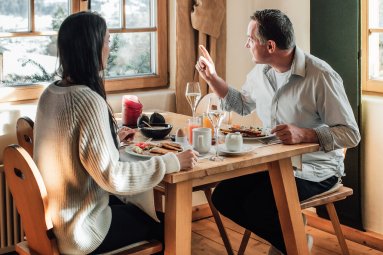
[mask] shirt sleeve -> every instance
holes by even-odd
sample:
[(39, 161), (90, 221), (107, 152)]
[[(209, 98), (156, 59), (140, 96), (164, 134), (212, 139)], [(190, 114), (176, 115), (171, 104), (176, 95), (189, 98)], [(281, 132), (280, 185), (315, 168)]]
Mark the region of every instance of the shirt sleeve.
[(360, 137), (359, 129), (343, 86), (343, 82), (340, 76), (334, 71), (330, 72), (323, 72), (318, 78), (318, 88), (316, 96), (317, 104), (317, 110), (322, 120), (325, 125), (314, 129), (317, 134), (319, 142), (323, 150), (326, 152), (342, 148), (349, 148), (357, 146), (361, 138)]
[(239, 114), (243, 116), (250, 114), (256, 107), (256, 102), (252, 100), (251, 95), (252, 86), (254, 86), (254, 84), (252, 84), (250, 75), (248, 75), (245, 83), (242, 87), (241, 91), (239, 91), (230, 86), (228, 92), (225, 97), (221, 100), (222, 108), (226, 111), (234, 111)]
[(81, 97), (74, 99), (77, 104), (76, 118), (79, 124), (79, 154), (80, 160), (84, 168), (99, 186), (111, 193), (122, 195), (130, 195), (139, 193), (150, 189), (156, 186), (163, 178), (166, 173), (176, 172), (180, 170), (179, 162), (176, 156), (172, 153), (162, 156), (154, 157), (147, 161), (127, 162), (123, 162), (119, 161), (119, 151), (115, 146), (109, 125), (108, 109), (105, 101), (98, 95), (94, 93), (84, 93)]

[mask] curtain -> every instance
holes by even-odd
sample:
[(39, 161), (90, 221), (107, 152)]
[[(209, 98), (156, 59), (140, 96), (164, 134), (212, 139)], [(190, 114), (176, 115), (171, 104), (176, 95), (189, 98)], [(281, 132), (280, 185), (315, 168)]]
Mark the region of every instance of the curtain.
[(211, 55), (215, 63), (217, 74), (225, 80), (226, 74), (226, 0), (177, 0), (176, 5), (176, 109), (177, 113), (191, 115), (191, 110), (185, 96), (186, 83), (190, 81), (199, 81), (201, 85), (201, 90), (202, 96), (209, 93), (207, 84), (199, 77), (195, 67), (196, 62), (200, 54), (198, 50), (198, 45), (203, 44)]

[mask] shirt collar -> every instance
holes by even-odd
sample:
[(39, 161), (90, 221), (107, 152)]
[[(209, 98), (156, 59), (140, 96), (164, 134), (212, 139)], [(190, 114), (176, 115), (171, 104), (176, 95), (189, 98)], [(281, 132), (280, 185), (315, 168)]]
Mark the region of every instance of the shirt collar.
[(305, 55), (303, 51), (298, 47), (295, 47), (294, 59), (292, 63), (291, 70), (291, 74), (299, 75), (300, 76), (305, 77), (306, 70), (305, 69), (306, 65), (305, 64)]
[[(305, 55), (303, 51), (298, 47), (296, 46), (294, 50), (294, 58), (291, 67), (291, 75), (298, 75), (304, 77), (305, 77)], [(266, 74), (271, 68), (271, 66), (267, 65), (266, 65), (263, 70), (263, 73)]]

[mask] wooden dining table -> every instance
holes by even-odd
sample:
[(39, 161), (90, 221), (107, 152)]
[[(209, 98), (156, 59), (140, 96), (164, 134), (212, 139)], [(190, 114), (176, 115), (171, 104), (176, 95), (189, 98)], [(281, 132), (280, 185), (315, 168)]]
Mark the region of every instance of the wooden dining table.
[[(319, 150), (319, 144), (314, 144), (306, 143), (304, 144), (288, 145), (278, 144), (257, 148), (251, 152), (243, 155), (232, 157), (225, 157), (223, 161), (211, 161), (207, 158), (200, 159), (195, 167), (191, 170), (183, 170), (179, 172), (165, 175), (163, 182), (165, 189), (165, 255), (191, 255), (192, 193), (193, 187), (213, 183), (232, 178), (264, 171), (269, 171), (273, 191), (275, 198), (287, 251), (288, 255), (301, 254), (309, 254), (298, 195), (291, 160), (292, 157)], [(186, 128), (188, 116), (172, 113), (162, 113), (168, 123), (173, 125), (172, 133), (175, 133), (178, 128)], [(258, 208), (262, 209), (261, 203)]]
[[(191, 254), (191, 244), (192, 202), (192, 191), (193, 187), (216, 182), (249, 174), (265, 171), (269, 171), (269, 173), (277, 207), (287, 251), (288, 255), (299, 254), (308, 254), (308, 249), (295, 180), (293, 172), (291, 157), (292, 157), (319, 150), (319, 144), (306, 144), (289, 145), (277, 144), (258, 148), (251, 152), (240, 156), (232, 157), (227, 157), (222, 161), (211, 161), (207, 158), (200, 160), (196, 166), (191, 170), (174, 173), (165, 175), (163, 182), (165, 189), (165, 255), (187, 255)], [(189, 116), (172, 113), (164, 113), (166, 122), (172, 124), (174, 132), (179, 128), (185, 128)], [(259, 205), (260, 210), (263, 205)]]

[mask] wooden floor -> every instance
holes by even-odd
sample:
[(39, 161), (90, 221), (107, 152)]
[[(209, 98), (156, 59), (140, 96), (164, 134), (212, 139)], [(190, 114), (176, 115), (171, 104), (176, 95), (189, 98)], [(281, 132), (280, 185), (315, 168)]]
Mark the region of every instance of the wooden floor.
[[(192, 255), (212, 255), (227, 254), (213, 217), (192, 222)], [(307, 226), (306, 231), (314, 237), (314, 245), (311, 254), (314, 255), (332, 255), (341, 254), (341, 252), (337, 240), (335, 236), (327, 233)], [(235, 253), (237, 252), (241, 241), (244, 230), (239, 226), (224, 217), (224, 224)], [(270, 246), (263, 240), (253, 235), (252, 235), (246, 250), (245, 254), (250, 255), (254, 255), (267, 254)], [(366, 254), (371, 255), (383, 255), (383, 252), (378, 251), (351, 241), (346, 241), (351, 255), (362, 255)]]

